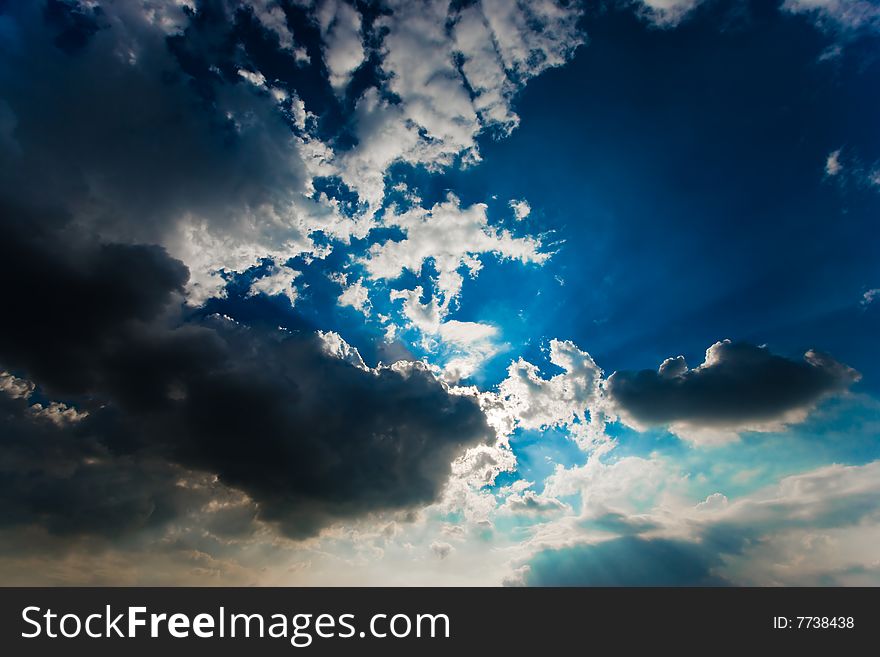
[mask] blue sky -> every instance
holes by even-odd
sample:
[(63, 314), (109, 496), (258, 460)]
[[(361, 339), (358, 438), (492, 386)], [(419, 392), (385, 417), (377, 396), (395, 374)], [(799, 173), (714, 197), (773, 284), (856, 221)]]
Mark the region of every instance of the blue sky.
[[(94, 581), (49, 568), (40, 582), (204, 582), (208, 571), (190, 555), (206, 555), (212, 576), (231, 584), (877, 584), (880, 411), (878, 218), (880, 210), (880, 9), (870, 0), (662, 0), (496, 2), (298, 0), (150, 2), (132, 6), (54, 0), (44, 3), (0, 3), (0, 184), (13, 321), (0, 340), (0, 367), (9, 435), (0, 476), (0, 573), (60, 550), (85, 567), (112, 556)], [(110, 510), (87, 493), (94, 481), (135, 491)], [(35, 497), (26, 472), (51, 493)], [(63, 500), (77, 500), (76, 523)]]

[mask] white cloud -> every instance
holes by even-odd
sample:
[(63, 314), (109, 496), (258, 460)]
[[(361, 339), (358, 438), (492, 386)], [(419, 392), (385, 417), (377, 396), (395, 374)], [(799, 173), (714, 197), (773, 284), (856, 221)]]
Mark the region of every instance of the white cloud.
[(384, 41), (382, 68), (391, 76), (388, 82), (389, 89), (401, 98), (404, 116), (425, 131), (429, 139), (443, 142), (452, 153), (466, 152), (475, 148), (474, 138), (480, 129), (476, 114), (451, 57), (451, 45), (445, 27), (449, 9), (449, 0), (432, 0), (416, 3), (405, 0), (395, 0), (390, 3), (394, 14), (379, 20), (379, 26), (389, 29)]
[(243, 3), (236, 0), (230, 0), (233, 6), (240, 5), (249, 6), (262, 26), (277, 36), (281, 48), (292, 52), (298, 61), (309, 60), (304, 48), (295, 44), (293, 35), (289, 28), (285, 13), (278, 0), (249, 0)]
[(144, 20), (169, 35), (178, 34), (184, 30), (189, 20), (188, 12), (195, 12), (195, 0), (142, 0), (141, 5)]
[(865, 291), (860, 302), (861, 306), (867, 306), (875, 302), (880, 296), (880, 288), (875, 288)]
[(35, 389), (35, 385), (30, 381), (16, 377), (7, 371), (0, 371), (0, 391), (15, 399), (25, 399), (29, 397)]
[(318, 331), (317, 334), (322, 343), (325, 350), (328, 354), (345, 361), (360, 369), (369, 370), (362, 358), (358, 349), (352, 346), (339, 334), (333, 331)]
[(552, 0), (521, 2), (487, 0), (453, 11), (449, 0), (427, 0), (417, 3), (406, 0), (389, 1), (390, 14), (378, 18), (374, 30), (384, 34), (380, 50), (381, 68), (389, 76), (385, 86), (398, 100), (389, 103), (375, 88), (368, 89), (357, 102), (354, 128), (359, 144), (340, 159), (340, 170), (343, 178), (375, 212), (384, 196), (384, 171), (394, 162), (421, 164), (432, 170), (459, 163), (466, 166), (480, 160), (476, 137), (488, 127), (503, 135), (509, 133), (520, 121), (510, 106), (516, 91), (534, 76), (550, 67), (563, 65), (585, 38), (576, 26), (583, 10), (575, 3), (567, 6)]
[(364, 61), (365, 53), (360, 34), (361, 26), (361, 15), (355, 8), (343, 0), (323, 0), (317, 5), (316, 16), (325, 46), (324, 57), (329, 72), (331, 86), (340, 93), (347, 86), (352, 74)]
[(843, 170), (843, 166), (840, 160), (841, 149), (834, 150), (827, 156), (825, 166), (825, 172), (827, 176), (832, 177), (837, 176)]
[(483, 125), (497, 127), (504, 135), (518, 126), (519, 118), (511, 109), (511, 99), (516, 90), (516, 86), (508, 77), (496, 48), (492, 33), (482, 13), (479, 5), (473, 5), (463, 9), (457, 17), (454, 26), (454, 48), (462, 59), (461, 69), (475, 96), (473, 105)]
[(455, 320), (444, 321), (448, 309), (438, 303), (435, 297), (422, 304), (423, 287), (418, 286), (411, 290), (392, 290), (390, 294), (391, 300), (403, 300), (403, 313), (410, 325), (422, 333), (422, 346), (433, 352), (444, 351), (448, 359), (442, 368), (444, 379), (453, 383), (472, 375), (486, 360), (499, 352), (494, 340), (498, 332), (496, 327), (488, 324)]
[(402, 229), (406, 237), (399, 241), (390, 240), (371, 246), (368, 256), (362, 261), (372, 279), (395, 279), (406, 270), (419, 274), (427, 261), (431, 261), (438, 274), (436, 283), (442, 308), (448, 308), (450, 303), (460, 292), (463, 280), (460, 270), (465, 269), (473, 276), (481, 269), (479, 255), (492, 254), (499, 258), (541, 264), (549, 258), (549, 254), (540, 251), (541, 241), (532, 237), (514, 237), (510, 232), (489, 225), (485, 204), (477, 203), (463, 209), (456, 195), (450, 194), (446, 201), (438, 203), (428, 210), (418, 206), (399, 214), (392, 206), (384, 217), (384, 224)]
[[(81, 411), (64, 403), (55, 401), (50, 401), (45, 404), (37, 402), (27, 406), (27, 412), (31, 417), (51, 422), (59, 428), (80, 421), (89, 415), (88, 411)], [(6, 371), (0, 371), (0, 390), (11, 398), (25, 400), (29, 399), (36, 389), (35, 384), (28, 380), (19, 378)]]
[(511, 569), (522, 568), (529, 555), (541, 550), (596, 544), (625, 535), (637, 535), (644, 541), (668, 539), (693, 546), (694, 555), (703, 554), (715, 574), (737, 585), (878, 585), (880, 572), (876, 549), (880, 528), (880, 460), (857, 466), (831, 465), (794, 475), (733, 500), (721, 493), (714, 493), (695, 505), (687, 493), (688, 476), (678, 472), (674, 463), (666, 459), (626, 457), (607, 464), (592, 457), (586, 465), (567, 469), (560, 467), (545, 482), (544, 496), (580, 495), (583, 505), (576, 515), (567, 515), (536, 526), (527, 542), (522, 547), (525, 558), (512, 560)]
[(344, 288), (338, 299), (338, 304), (344, 307), (346, 306), (354, 308), (366, 316), (369, 315), (371, 306), (368, 289), (363, 284), (363, 279), (358, 280)]
[(270, 296), (283, 295), (287, 297), (291, 304), (294, 305), (298, 295), (298, 291), (293, 285), (294, 280), (301, 273), (286, 266), (272, 265), (268, 273), (261, 277), (254, 279), (249, 290), (249, 297), (261, 293)]
[(238, 75), (253, 85), (259, 87), (266, 87), (266, 79), (262, 73), (250, 71), (245, 69), (238, 69)]
[(29, 407), (28, 411), (33, 417), (48, 421), (59, 427), (62, 427), (79, 422), (89, 415), (88, 411), (80, 411), (75, 408), (60, 402), (53, 401), (44, 406), (43, 404), (35, 403)]
[(509, 204), (513, 210), (516, 220), (521, 221), (530, 215), (531, 211), (531, 206), (526, 200), (511, 200)]
[(492, 32), (495, 44), (505, 68), (517, 81), (524, 82), (549, 68), (563, 65), (573, 54), (575, 49), (584, 42), (584, 35), (577, 26), (583, 11), (576, 3), (563, 4), (553, 0), (484, 0), (481, 4), (483, 13)]
[(659, 27), (673, 27), (686, 17), (703, 0), (632, 0), (642, 15)]
[(542, 377), (539, 368), (521, 358), (509, 365), (507, 378), (499, 384), (497, 393), (485, 393), (483, 400), (490, 422), (508, 432), (517, 427), (535, 429), (575, 424), (602, 426), (601, 397), (600, 385), (603, 373), (589, 354), (580, 350), (573, 342), (554, 339), (550, 341), (550, 362), (564, 371), (547, 379)]

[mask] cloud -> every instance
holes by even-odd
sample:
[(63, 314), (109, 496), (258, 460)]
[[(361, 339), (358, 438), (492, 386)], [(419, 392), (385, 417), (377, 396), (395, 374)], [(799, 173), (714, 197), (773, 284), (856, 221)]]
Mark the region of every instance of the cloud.
[(844, 391), (861, 377), (856, 371), (819, 352), (809, 350), (799, 362), (772, 354), (765, 348), (723, 340), (707, 349), (704, 363), (690, 370), (681, 356), (665, 360), (658, 370), (624, 371), (612, 373), (605, 386), (605, 394), (624, 422), (641, 430), (649, 426), (667, 426), (679, 436), (697, 443), (715, 442), (731, 439), (740, 431), (779, 431), (787, 424), (802, 421), (823, 397)]
[[(38, 3), (16, 5), (3, 14), (20, 38), (3, 53), (8, 65), (0, 68), (0, 164), (7, 173), (0, 182), (0, 192), (27, 206), (50, 200), (74, 213), (78, 222), (107, 242), (161, 245), (190, 269), (185, 294), (193, 306), (225, 294), (226, 273), (247, 271), (268, 258), (282, 264), (295, 256), (326, 257), (338, 244), (366, 237), (383, 202), (386, 170), (401, 161), (435, 170), (478, 159), (476, 137), (491, 126), (514, 125), (511, 104), (516, 91), (545, 68), (563, 64), (583, 38), (577, 27), (580, 8), (551, 2), (459, 7), (442, 2), (392, 3), (368, 26), (354, 5), (338, 0), (292, 6), (270, 1), (203, 3), (152, 1), (140, 3), (53, 3), (48, 21)], [(370, 42), (376, 77), (356, 99), (338, 95), (367, 56), (365, 42)], [(352, 211), (315, 187), (315, 178), (338, 177), (359, 195)], [(303, 44), (311, 37), (321, 40), (326, 66), (309, 62)], [(268, 40), (266, 57), (251, 49), (247, 36), (255, 26)], [(304, 18), (295, 36), (287, 15)], [(501, 29), (505, 39), (474, 40)], [(65, 121), (54, 120), (57, 107), (65, 107)]]
[[(645, 513), (643, 503), (620, 506), (621, 499), (601, 493), (575, 525), (567, 523), (563, 541), (541, 542), (540, 535), (532, 540), (538, 551), (518, 565), (510, 583), (534, 585), (626, 585), (630, 586), (771, 585), (811, 585), (876, 584), (880, 575), (876, 566), (876, 540), (880, 532), (880, 460), (861, 465), (832, 465), (785, 477), (781, 481), (733, 500), (717, 492), (691, 507), (680, 497), (667, 495), (655, 500), (655, 506)], [(585, 495), (592, 496), (596, 483), (603, 487), (601, 478), (581, 481)], [(669, 475), (660, 463), (653, 463), (661, 480)], [(588, 534), (587, 524), (613, 536)], [(594, 475), (612, 466), (593, 466)], [(543, 535), (552, 536), (548, 527)], [(649, 466), (647, 461), (636, 470)]]
[[(339, 306), (346, 306), (351, 307), (365, 315), (369, 315), (371, 306), (368, 289), (364, 286), (362, 278), (344, 288), (338, 299)], [(343, 279), (343, 285), (345, 285), (345, 279)]]
[[(251, 0), (247, 2), (241, 2), (237, 0), (226, 0), (231, 8), (241, 7), (252, 12), (262, 26), (276, 37), (281, 48), (291, 52), (298, 63), (308, 62), (309, 58), (305, 48), (296, 44), (287, 19), (281, 0)], [(178, 0), (188, 4), (191, 0)]]
[[(9, 64), (0, 70), (4, 99), (16, 119), (15, 134), (20, 152), (0, 152), (4, 173), (1, 192), (22, 202), (38, 205), (47, 199), (76, 213), (76, 220), (108, 241), (161, 244), (190, 268), (189, 293), (195, 304), (223, 292), (220, 270), (243, 271), (266, 257), (286, 258), (317, 250), (308, 234), (314, 230), (339, 231), (333, 210), (311, 199), (310, 179), (320, 157), (309, 134), (294, 134), (282, 108), (266, 87), (266, 76), (244, 56), (208, 45), (236, 36), (234, 19), (215, 6), (193, 22), (185, 11), (186, 27), (169, 36), (152, 13), (142, 11), (139, 3), (113, 3), (99, 8), (101, 29), (88, 33), (74, 54), (52, 45), (58, 28), (44, 21), (39, 2), (11, 7), (9, 17), (21, 33), (21, 48), (4, 54)], [(58, 12), (76, 11), (79, 5), (58, 3)], [(64, 107), (65, 121), (57, 121), (57, 107)], [(30, 83), (35, 76), (43, 81), (39, 86)]]
[(840, 159), (841, 149), (834, 150), (826, 157), (825, 170), (826, 175), (832, 177), (840, 174), (843, 168)]
[[(481, 400), (490, 422), (502, 433), (508, 433), (518, 427), (526, 429), (541, 429), (575, 424), (601, 426), (601, 418), (598, 409), (601, 391), (602, 372), (589, 354), (579, 349), (573, 342), (554, 339), (549, 344), (549, 357), (551, 363), (564, 371), (547, 379), (542, 377), (538, 367), (521, 358), (509, 365), (507, 377), (499, 384), (497, 393), (484, 393)], [(574, 432), (572, 437), (588, 439), (588, 435)]]
[(331, 86), (338, 91), (343, 90), (348, 83), (353, 73), (365, 60), (365, 51), (360, 37), (361, 17), (356, 8), (342, 0), (323, 0), (317, 4), (316, 16), (325, 45), (324, 56), (330, 79)]
[[(91, 239), (62, 218), (4, 207), (0, 224), (0, 275), (19, 282), (4, 298), (10, 319), (0, 326), (0, 361), (60, 398), (78, 400), (77, 408), (89, 414), (72, 425), (87, 438), (84, 455), (70, 457), (75, 463), (94, 451), (112, 476), (104, 479), (102, 495), (112, 497), (113, 486), (133, 486), (148, 461), (151, 491), (174, 479), (169, 470), (185, 469), (217, 476), (222, 485), (245, 492), (258, 506), (260, 520), (276, 524), (285, 534), (302, 538), (339, 519), (424, 505), (438, 499), (457, 456), (492, 435), (473, 397), (451, 393), (426, 368), (412, 362), (371, 369), (328, 352), (325, 339), (310, 333), (291, 334), (241, 326), (225, 318), (182, 319), (179, 310), (187, 278), (187, 268), (156, 246), (106, 244)], [(35, 469), (46, 482), (59, 475), (51, 451), (34, 460), (17, 477)], [(61, 486), (71, 500), (89, 495), (88, 489), (67, 490), (80, 482), (68, 478), (46, 487), (46, 495)], [(12, 420), (23, 433), (43, 413), (61, 414), (65, 409), (49, 407)], [(14, 486), (2, 495), (11, 514), (18, 496)], [(39, 522), (43, 515), (23, 511), (20, 517)], [(18, 381), (4, 378), (10, 391), (22, 389)]]
[(531, 212), (531, 208), (528, 202), (524, 200), (512, 200), (509, 204), (512, 209), (513, 209), (516, 220), (520, 221), (528, 217)]
[(880, 190), (880, 167), (876, 162), (871, 165), (865, 165), (858, 156), (841, 148), (833, 151), (827, 156), (824, 170), (826, 179), (832, 179), (843, 189), (875, 189)]
[(436, 170), (456, 164), (467, 165), (480, 161), (477, 137), (486, 130), (502, 137), (515, 128), (519, 120), (512, 107), (515, 94), (533, 77), (551, 67), (563, 65), (585, 39), (578, 25), (583, 12), (579, 4), (544, 0), (536, 2), (485, 0), (463, 6), (444, 0), (396, 0), (386, 3), (386, 12), (375, 21), (373, 31), (381, 42), (378, 54), (384, 80), (381, 88), (371, 87), (358, 100), (354, 115), (354, 131), (358, 145), (340, 158), (341, 176), (374, 211), (380, 206), (384, 193), (384, 171), (394, 162), (404, 162)]
[(253, 279), (248, 294), (251, 296), (260, 293), (270, 296), (285, 295), (293, 306), (295, 304), (298, 294), (297, 289), (293, 286), (293, 282), (301, 273), (286, 266), (279, 266), (273, 264), (266, 274)]
[(567, 505), (554, 498), (539, 494), (532, 490), (526, 490), (520, 493), (514, 493), (507, 498), (501, 508), (514, 513), (530, 515), (541, 515), (563, 511), (568, 509)]
[(630, 0), (631, 4), (635, 5), (637, 12), (657, 26), (662, 27), (674, 27), (702, 2), (702, 0)]
[(782, 6), (784, 10), (792, 13), (805, 14), (813, 18), (817, 23), (821, 27), (838, 31), (851, 31), (865, 29), (873, 30), (880, 29), (880, 6), (870, 0), (785, 0)]
[(14, 399), (23, 398), (28, 398), (36, 388), (32, 382), (16, 377), (8, 372), (4, 371), (0, 373), (0, 391)]
[(454, 550), (454, 548), (450, 543), (435, 541), (431, 543), (430, 548), (432, 552), (437, 558), (442, 560), (447, 558)]
[(864, 292), (860, 301), (860, 305), (864, 307), (868, 306), (875, 302), (880, 296), (880, 288), (873, 288)]
[(444, 200), (427, 209), (417, 206), (402, 212), (389, 211), (383, 219), (385, 225), (398, 228), (405, 234), (403, 240), (389, 240), (371, 247), (368, 256), (361, 261), (372, 279), (394, 280), (408, 270), (418, 275), (429, 260), (437, 273), (436, 285), (440, 296), (441, 307), (446, 308), (460, 292), (463, 282), (461, 270), (465, 270), (472, 276), (476, 276), (481, 268), (480, 256), (490, 254), (498, 258), (538, 264), (544, 263), (550, 255), (541, 251), (541, 242), (533, 237), (516, 237), (507, 230), (489, 225), (486, 204), (478, 203), (463, 208), (458, 198), (451, 194)]

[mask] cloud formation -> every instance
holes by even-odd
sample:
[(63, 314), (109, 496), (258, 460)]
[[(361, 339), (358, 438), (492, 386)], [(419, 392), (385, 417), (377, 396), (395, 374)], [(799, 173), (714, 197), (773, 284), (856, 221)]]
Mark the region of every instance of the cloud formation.
[(681, 437), (697, 442), (716, 442), (728, 439), (738, 431), (778, 431), (786, 424), (801, 421), (820, 400), (831, 394), (841, 392), (860, 379), (859, 373), (827, 355), (812, 350), (805, 353), (802, 361), (795, 361), (771, 353), (766, 348), (723, 340), (707, 348), (704, 363), (690, 370), (682, 356), (666, 359), (658, 370), (624, 371), (612, 373), (605, 386), (605, 392), (612, 406), (628, 424), (640, 428), (651, 426), (666, 426)]
[[(102, 465), (133, 464), (127, 475), (121, 471), (105, 485), (111, 487), (137, 477), (143, 461), (153, 459), (172, 481), (170, 471), (178, 467), (218, 476), (222, 484), (245, 492), (258, 506), (260, 519), (276, 523), (290, 536), (305, 536), (338, 519), (426, 504), (437, 499), (451, 470), (451, 462), (467, 447), (488, 439), (489, 431), (474, 398), (452, 394), (426, 369), (410, 362), (371, 370), (331, 353), (320, 336), (244, 327), (224, 318), (184, 319), (179, 311), (187, 278), (186, 268), (158, 247), (94, 242), (63, 219), (4, 207), (0, 224), (0, 276), (18, 283), (4, 301), (11, 318), (0, 327), (0, 362), (38, 384), (46, 393), (77, 402), (88, 415), (75, 429), (89, 437), (89, 449), (102, 454)], [(45, 480), (60, 476), (67, 487), (78, 483), (55, 472), (61, 465), (47, 453), (32, 460), (22, 472), (37, 470)], [(49, 406), (28, 415), (9, 415), (27, 445), (26, 427), (46, 414), (57, 415), (66, 409)], [(18, 400), (30, 387), (5, 374), (3, 388)], [(21, 493), (13, 487), (2, 495), (12, 506)]]
[[(568, 532), (562, 545), (539, 550), (519, 567), (508, 583), (549, 586), (665, 586), (744, 585), (836, 585), (869, 582), (876, 576), (876, 552), (873, 546), (880, 527), (880, 496), (878, 490), (880, 460), (857, 466), (831, 465), (783, 478), (778, 484), (768, 486), (732, 501), (717, 492), (695, 506), (686, 507), (671, 497), (649, 512), (602, 512), (582, 518), (579, 531)], [(584, 519), (601, 530), (613, 530), (614, 538), (588, 536), (583, 532)], [(661, 467), (645, 460), (638, 469)], [(589, 481), (586, 490), (597, 482)]]

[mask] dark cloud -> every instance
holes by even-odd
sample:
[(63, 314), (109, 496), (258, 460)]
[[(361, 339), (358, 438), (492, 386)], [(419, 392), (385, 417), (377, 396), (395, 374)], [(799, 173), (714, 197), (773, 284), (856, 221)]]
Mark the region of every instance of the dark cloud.
[(329, 354), (320, 338), (313, 333), (289, 333), (245, 326), (220, 318), (185, 321), (180, 316), (181, 293), (188, 277), (185, 267), (156, 246), (102, 244), (51, 213), (20, 210), (6, 204), (0, 217), (0, 275), (8, 287), (4, 300), (5, 321), (0, 324), (0, 364), (41, 385), (41, 395), (70, 402), (91, 415), (47, 442), (37, 436), (47, 428), (24, 416), (24, 408), (3, 414), (5, 449), (21, 452), (21, 466), (5, 470), (0, 486), (5, 522), (35, 520), (62, 531), (124, 528), (175, 513), (165, 497), (176, 498), (174, 466), (218, 475), (221, 483), (244, 491), (258, 504), (260, 518), (277, 523), (291, 536), (305, 536), (336, 518), (421, 505), (435, 500), (449, 474), (451, 461), (465, 447), (490, 436), (483, 416), (473, 398), (451, 395), (429, 372), (415, 366), (407, 370), (364, 370)]
[(592, 545), (578, 546), (540, 552), (528, 563), (529, 568), (525, 576), (525, 584), (532, 586), (720, 586), (727, 585), (726, 581), (711, 572), (721, 561), (694, 543), (665, 539), (648, 539), (626, 536)]
[(176, 485), (185, 473), (183, 469), (156, 459), (139, 459), (111, 454), (104, 443), (114, 425), (107, 414), (96, 411), (81, 421), (62, 427), (30, 413), (30, 400), (0, 395), (0, 526), (38, 526), (55, 535), (93, 534), (105, 537), (118, 537), (136, 530), (148, 530), (207, 502), (207, 494), (193, 495), (193, 491)]
[(714, 345), (707, 351), (705, 363), (690, 370), (681, 356), (665, 360), (658, 371), (648, 370), (615, 372), (607, 381), (606, 394), (625, 418), (640, 425), (661, 425), (681, 422), (700, 427), (738, 427), (784, 420), (787, 414), (808, 409), (826, 395), (842, 391), (858, 380), (860, 375), (854, 370), (819, 352), (810, 351), (799, 361), (772, 354), (765, 348), (725, 340)]
[[(200, 3), (197, 11), (176, 13), (177, 28), (163, 29), (175, 8), (120, 2), (101, 10), (70, 0), (2, 5), (5, 34), (0, 49), (0, 273), (5, 285), (0, 333), (0, 366), (37, 383), (42, 401), (61, 400), (89, 414), (82, 420), (60, 427), (34, 416), (28, 400), (14, 400), (2, 416), (4, 468), (0, 477), (0, 524), (37, 523), (55, 533), (117, 534), (157, 526), (197, 507), (226, 486), (243, 491), (254, 501), (211, 516), (212, 532), (246, 534), (256, 513), (295, 537), (310, 534), (334, 519), (417, 506), (436, 500), (458, 452), (490, 435), (475, 400), (451, 394), (423, 368), (362, 370), (327, 353), (321, 339), (309, 330), (286, 332), (201, 316), (181, 308), (187, 284), (256, 244), (284, 250), (305, 240), (297, 214), (309, 193), (297, 127), (287, 103), (241, 77), (239, 69), (275, 71), (300, 69), (293, 56), (254, 24), (253, 11), (227, 11), (222, 3)], [(220, 477), (211, 493), (177, 484), (202, 472)], [(157, 243), (178, 254), (197, 252), (188, 268)], [(209, 242), (187, 242), (190, 228)]]
[[(11, 148), (0, 148), (0, 192), (35, 203), (48, 198), (76, 208), (78, 220), (113, 240), (168, 243), (182, 217), (189, 214), (242, 240), (253, 227), (235, 228), (242, 218), (264, 206), (281, 206), (306, 191), (306, 170), (294, 137), (291, 118), (269, 94), (241, 78), (238, 69), (254, 69), (235, 23), (217, 3), (207, 3), (194, 19), (185, 21), (179, 34), (167, 35), (153, 23), (142, 3), (117, 3), (106, 10), (55, 0), (42, 7), (42, 3), (13, 3), (2, 13), (11, 36), (0, 43), (0, 97), (13, 124)], [(292, 226), (285, 226), (286, 236), (298, 237)]]

